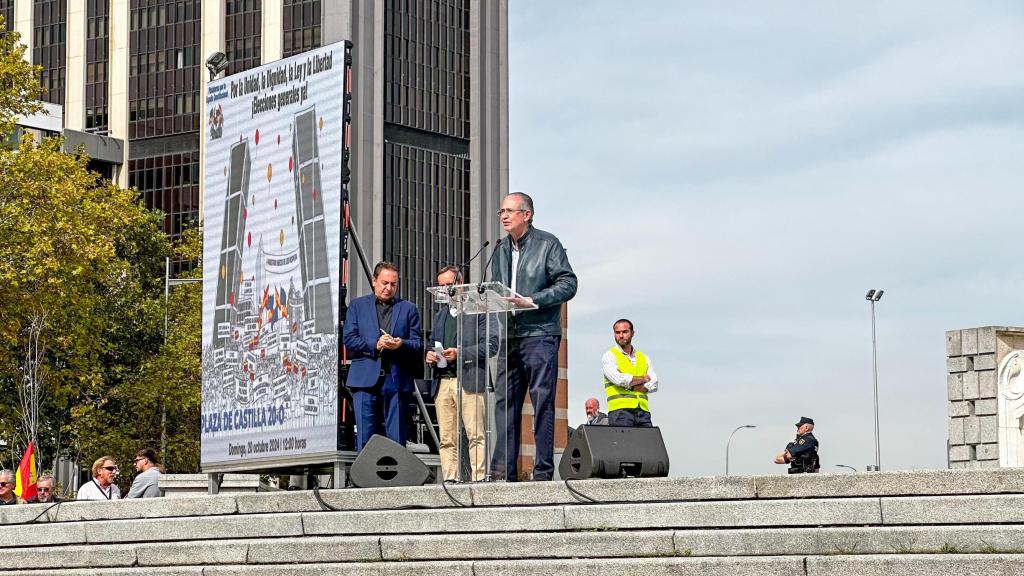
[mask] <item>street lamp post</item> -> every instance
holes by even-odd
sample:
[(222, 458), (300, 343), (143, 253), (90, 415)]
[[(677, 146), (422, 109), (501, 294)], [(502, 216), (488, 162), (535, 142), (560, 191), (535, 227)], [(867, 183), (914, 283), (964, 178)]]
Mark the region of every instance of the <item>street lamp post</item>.
[(836, 464), (835, 466), (837, 467), (849, 469), (855, 473), (859, 471), (855, 468), (851, 466), (842, 464)]
[(725, 475), (728, 476), (729, 474), (729, 451), (732, 439), (736, 432), (742, 429), (747, 428), (756, 428), (756, 425), (742, 425), (734, 429), (731, 434), (727, 442), (726, 452), (725, 471)]
[(875, 460), (874, 471), (880, 471), (880, 449), (878, 387), (877, 354), (876, 328), (875, 313), (875, 305), (882, 297), (884, 290), (879, 290), (871, 289), (866, 294), (865, 299), (870, 302), (871, 310), (872, 344), (873, 370), (874, 404), (875, 448)]

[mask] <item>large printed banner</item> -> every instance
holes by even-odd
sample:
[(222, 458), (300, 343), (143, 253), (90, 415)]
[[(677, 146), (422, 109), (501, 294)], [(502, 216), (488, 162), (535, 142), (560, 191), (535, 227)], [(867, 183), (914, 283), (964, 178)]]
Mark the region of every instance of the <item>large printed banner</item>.
[(210, 83), (206, 94), (204, 231), (202, 437), (202, 465), (267, 460), (337, 449), (337, 391), (341, 160), (343, 137), (344, 45), (339, 43), (269, 64)]

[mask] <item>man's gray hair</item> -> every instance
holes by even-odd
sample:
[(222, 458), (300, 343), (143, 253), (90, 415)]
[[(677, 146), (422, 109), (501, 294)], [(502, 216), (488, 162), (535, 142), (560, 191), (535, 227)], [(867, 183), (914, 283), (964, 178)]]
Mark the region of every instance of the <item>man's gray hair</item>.
[(512, 192), (507, 196), (512, 197), (517, 197), (520, 202), (520, 209), (530, 211), (531, 213), (530, 221), (532, 224), (535, 214), (533, 201), (531, 197), (524, 192), (516, 191), (518, 192)]
[(0, 470), (0, 478), (5, 477), (5, 476), (11, 479), (15, 478), (14, 477), (14, 473), (12, 470), (8, 469), (2, 469), (4, 470)]
[(47, 481), (52, 483), (56, 486), (56, 482), (54, 476), (50, 474), (43, 474), (37, 478), (37, 484), (40, 482)]
[(534, 206), (532, 198), (524, 192), (516, 191), (517, 192), (512, 192), (507, 196), (514, 196), (519, 198), (521, 203), (521, 209), (528, 210), (534, 213)]

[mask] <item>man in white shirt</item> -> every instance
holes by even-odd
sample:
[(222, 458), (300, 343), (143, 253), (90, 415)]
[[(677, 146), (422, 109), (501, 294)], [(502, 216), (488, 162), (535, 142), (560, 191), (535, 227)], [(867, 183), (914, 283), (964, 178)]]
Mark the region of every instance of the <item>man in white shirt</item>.
[(117, 485), (112, 482), (120, 472), (112, 457), (104, 456), (95, 461), (92, 467), (93, 479), (80, 487), (76, 496), (76, 500), (116, 500), (121, 498), (121, 494)]
[(632, 322), (627, 319), (619, 319), (612, 325), (616, 344), (602, 356), (602, 369), (608, 409), (608, 424), (613, 426), (652, 427), (651, 415), (648, 403), (648, 394), (655, 392), (658, 387), (658, 378), (651, 359), (643, 353), (633, 347), (632, 340), (635, 333)]

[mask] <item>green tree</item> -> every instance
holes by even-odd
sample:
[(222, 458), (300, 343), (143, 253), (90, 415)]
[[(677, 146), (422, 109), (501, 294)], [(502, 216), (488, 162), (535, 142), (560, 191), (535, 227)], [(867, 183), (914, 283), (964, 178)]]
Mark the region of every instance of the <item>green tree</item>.
[[(182, 285), (172, 289), (167, 312), (169, 320), (166, 344), (163, 335), (163, 258), (155, 288), (138, 290), (146, 279), (141, 276), (130, 284), (133, 288), (116, 306), (122, 310), (132, 310), (132, 314), (113, 327), (117, 332), (111, 338), (123, 344), (117, 349), (130, 351), (132, 357), (109, 358), (107, 363), (123, 372), (115, 378), (110, 372), (104, 385), (84, 395), (74, 408), (73, 421), (83, 453), (94, 457), (109, 454), (125, 467), (137, 450), (144, 447), (159, 449), (163, 442), (167, 445), (160, 455), (165, 470), (172, 472), (197, 472), (199, 467), (199, 417), (201, 397), (201, 308), (202, 292), (199, 284)], [(198, 260), (201, 248), (198, 230), (190, 230), (176, 248), (176, 257), (185, 260)], [(201, 271), (197, 269), (189, 273), (188, 277), (201, 278)], [(141, 339), (149, 339), (149, 344), (140, 346)], [(152, 267), (140, 267), (141, 272)]]
[(40, 70), (39, 66), (32, 66), (25, 57), (26, 46), (20, 43), (20, 35), (12, 31), (8, 32), (6, 23), (0, 16), (0, 80), (0, 135), (6, 136), (12, 133), (18, 116), (31, 115), (41, 110), (42, 106), (38, 99), (42, 91), (37, 79)]
[[(168, 435), (168, 457), (174, 469), (195, 470), (198, 465), (199, 341), (200, 297), (194, 286), (176, 290), (170, 306), (176, 319), (165, 344), (163, 330), (163, 291), (164, 259), (173, 252), (161, 229), (162, 215), (143, 209), (134, 191), (121, 189), (87, 170), (88, 157), (62, 152), (62, 140), (54, 137), (37, 143), (27, 136), (14, 148), (0, 147), (0, 320), (0, 393), (8, 402), (0, 404), (0, 436), (19, 450), (30, 441), (37, 442), (40, 468), (50, 468), (58, 455), (72, 456), (85, 468), (98, 456), (111, 454), (126, 468), (137, 449), (154, 445), (154, 430), (159, 438), (161, 415)], [(23, 60), (25, 50), (15, 33), (0, 33), (0, 139), (11, 137), (17, 117), (39, 110), (37, 70)], [(181, 248), (186, 258), (197, 258), (195, 236)]]
[(117, 188), (86, 168), (87, 158), (62, 152), (60, 138), (49, 138), (37, 145), (27, 137), (16, 150), (0, 150), (0, 284), (6, 288), (0, 304), (2, 347), (0, 351), (0, 380), (15, 392), (18, 430), (24, 442), (33, 441), (40, 447), (41, 461), (61, 450), (70, 431), (69, 408), (92, 392), (107, 389), (112, 381), (123, 377), (133, 363), (119, 357), (125, 353), (141, 355), (147, 346), (114, 347), (121, 321), (135, 321), (130, 310), (126, 319), (112, 303), (122, 303), (144, 291), (137, 259), (142, 245), (151, 251), (167, 253), (153, 219), (138, 203), (134, 192)]

